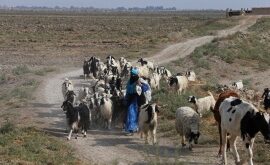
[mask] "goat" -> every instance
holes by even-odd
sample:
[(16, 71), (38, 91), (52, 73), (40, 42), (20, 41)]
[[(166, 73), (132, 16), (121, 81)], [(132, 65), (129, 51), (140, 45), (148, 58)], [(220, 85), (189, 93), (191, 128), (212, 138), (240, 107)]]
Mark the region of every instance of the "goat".
[(178, 94), (182, 94), (182, 91), (185, 91), (188, 86), (188, 78), (187, 80), (186, 76), (177, 76), (173, 77), (170, 77), (169, 80), (169, 86), (171, 86), (175, 85), (175, 87), (177, 91)]
[(66, 93), (69, 91), (73, 91), (74, 88), (72, 82), (67, 78), (65, 78), (65, 80), (62, 85), (62, 92), (64, 99), (65, 101), (66, 99)]
[(64, 101), (61, 107), (66, 113), (67, 123), (70, 128), (70, 130), (67, 140), (70, 140), (73, 131), (77, 133), (76, 134), (75, 138), (77, 139), (78, 134), (78, 130), (81, 128), (85, 138), (86, 136), (87, 130), (89, 126), (90, 119), (89, 112), (89, 108), (83, 103), (82, 103), (78, 106), (74, 107), (71, 102), (67, 101)]
[(152, 139), (152, 143), (155, 144), (156, 144), (157, 140), (156, 139), (157, 121), (157, 114), (159, 111), (158, 107), (155, 103), (153, 104), (147, 104), (141, 107), (139, 115), (139, 131), (142, 133), (141, 136), (144, 134), (145, 136), (145, 143), (147, 144), (149, 143), (148, 138), (150, 132)]
[(189, 96), (189, 97), (188, 101), (194, 104), (195, 104), (196, 108), (196, 111), (201, 117), (203, 112), (204, 114), (204, 112), (209, 110), (213, 110), (216, 102), (211, 92), (209, 90), (208, 92), (209, 96), (208, 96), (201, 98), (198, 99), (194, 96)]

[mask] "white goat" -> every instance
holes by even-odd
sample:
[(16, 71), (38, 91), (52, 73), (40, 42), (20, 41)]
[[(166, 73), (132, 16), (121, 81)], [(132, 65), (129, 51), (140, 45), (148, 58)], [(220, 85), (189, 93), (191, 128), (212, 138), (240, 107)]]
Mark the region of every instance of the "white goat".
[(233, 81), (232, 86), (234, 89), (241, 90), (242, 90), (244, 86), (242, 80), (238, 80), (240, 81), (234, 82)]
[(137, 67), (139, 71), (139, 76), (141, 77), (150, 78), (150, 71), (148, 67), (144, 65), (145, 66), (139, 66)]
[(110, 95), (106, 94), (103, 94), (105, 95), (101, 97), (100, 103), (99, 107), (101, 116), (104, 120), (105, 122), (105, 128), (106, 128), (110, 130), (111, 129), (111, 125), (113, 112), (113, 104), (111, 98), (110, 100)]
[(192, 82), (196, 81), (196, 75), (194, 71), (187, 71), (185, 75), (186, 75), (189, 81), (194, 81)]
[(86, 99), (90, 97), (90, 92), (88, 87), (82, 87), (79, 91), (79, 93), (77, 99), (77, 100), (81, 102), (85, 102)]
[(74, 89), (72, 82), (67, 78), (65, 78), (65, 80), (62, 85), (62, 92), (64, 100), (66, 100), (66, 93), (69, 91), (73, 91)]
[(124, 67), (127, 62), (127, 61), (124, 57), (120, 57), (119, 62), (121, 69), (123, 70)]
[(202, 98), (197, 99), (195, 96), (189, 96), (189, 97), (188, 101), (195, 104), (196, 108), (196, 112), (201, 116), (202, 116), (202, 114), (210, 110), (211, 108), (213, 111), (216, 102), (211, 92), (209, 90), (208, 93), (210, 95)]
[(153, 73), (150, 78), (150, 82), (149, 83), (151, 87), (151, 88), (156, 89), (160, 89), (160, 83), (161, 75), (160, 75), (157, 73)]
[(156, 144), (157, 140), (156, 140), (157, 122), (157, 113), (159, 112), (158, 107), (155, 103), (153, 104), (148, 104), (143, 106), (140, 111), (139, 116), (139, 130), (142, 134), (141, 135), (145, 134), (145, 143), (148, 144), (149, 142), (148, 137), (150, 132), (152, 139), (152, 143), (155, 144)]
[(176, 110), (176, 115), (175, 126), (176, 130), (182, 138), (181, 141), (183, 147), (186, 146), (185, 139), (186, 138), (187, 138), (189, 143), (188, 147), (191, 151), (192, 147), (192, 142), (193, 140), (196, 145), (198, 143), (198, 139), (200, 135), (199, 128), (200, 122), (200, 118), (199, 116), (192, 108), (188, 107), (181, 107)]

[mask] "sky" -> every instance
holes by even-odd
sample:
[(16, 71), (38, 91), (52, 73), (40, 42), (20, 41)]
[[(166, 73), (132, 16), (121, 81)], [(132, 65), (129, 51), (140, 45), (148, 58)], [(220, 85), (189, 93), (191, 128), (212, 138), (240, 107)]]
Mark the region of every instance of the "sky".
[(126, 7), (139, 7), (154, 6), (175, 7), (178, 9), (224, 9), (228, 8), (237, 9), (243, 8), (260, 7), (270, 7), (270, 0), (0, 0), (0, 6), (7, 6), (11, 7), (14, 6), (42, 6), (53, 7), (57, 6), (64, 7), (68, 7), (72, 6), (79, 7), (86, 7), (107, 8)]

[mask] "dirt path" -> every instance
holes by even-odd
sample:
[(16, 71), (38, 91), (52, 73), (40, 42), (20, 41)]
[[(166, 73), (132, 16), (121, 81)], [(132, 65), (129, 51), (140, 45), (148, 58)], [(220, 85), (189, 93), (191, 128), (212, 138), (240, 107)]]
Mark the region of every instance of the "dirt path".
[[(159, 138), (159, 144), (155, 146), (148, 145), (144, 145), (143, 140), (137, 135), (130, 137), (125, 136), (120, 130), (116, 128), (110, 131), (102, 130), (89, 130), (87, 138), (79, 137), (77, 140), (73, 139), (69, 142), (76, 150), (80, 158), (88, 164), (90, 163), (103, 164), (145, 164), (149, 161), (153, 162), (157, 161), (170, 162), (178, 161), (187, 164), (217, 164), (220, 160), (215, 156), (218, 150), (217, 146), (211, 145), (197, 145), (192, 152), (183, 149), (179, 146), (168, 140)], [(31, 110), (33, 114), (33, 122), (48, 132), (60, 137), (65, 138), (67, 133), (64, 133), (65, 123), (65, 117), (60, 107), (62, 103), (63, 99), (61, 91), (61, 84), (66, 76), (74, 82), (76, 91), (83, 86), (88, 86), (91, 82), (91, 80), (85, 81), (78, 76), (82, 74), (82, 69), (75, 69), (72, 71), (66, 71), (60, 74), (48, 76), (43, 82), (35, 93), (36, 98), (32, 103)], [(247, 17), (236, 27), (218, 32), (218, 36), (207, 36), (188, 40), (188, 41), (170, 46), (154, 56), (148, 59), (151, 60), (158, 64), (163, 64), (187, 56), (197, 47), (212, 41), (216, 37), (223, 37), (241, 30), (244, 30), (256, 22), (256, 17)]]
[(187, 56), (192, 53), (195, 49), (195, 48), (211, 42), (214, 38), (221, 38), (235, 33), (239, 31), (245, 31), (249, 27), (256, 23), (256, 21), (258, 18), (258, 16), (250, 16), (240, 21), (238, 25), (232, 28), (227, 29), (218, 31), (216, 36), (205, 36), (193, 39), (190, 39), (185, 42), (183, 42), (171, 45), (166, 48), (153, 56), (148, 58), (149, 60), (154, 62), (157, 64), (165, 64), (178, 59), (183, 58)]

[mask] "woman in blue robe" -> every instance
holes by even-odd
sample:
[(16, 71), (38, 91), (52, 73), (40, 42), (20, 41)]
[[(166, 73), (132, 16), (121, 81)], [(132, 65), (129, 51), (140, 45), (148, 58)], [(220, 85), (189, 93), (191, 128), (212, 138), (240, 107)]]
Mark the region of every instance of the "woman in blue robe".
[(131, 69), (131, 75), (130, 79), (127, 84), (126, 98), (127, 104), (127, 113), (125, 125), (125, 130), (128, 134), (126, 135), (131, 135), (138, 130), (138, 111), (139, 107), (138, 104), (138, 100), (139, 96), (138, 91), (140, 87), (138, 81), (139, 80), (138, 71), (136, 68), (132, 68), (134, 69)]

